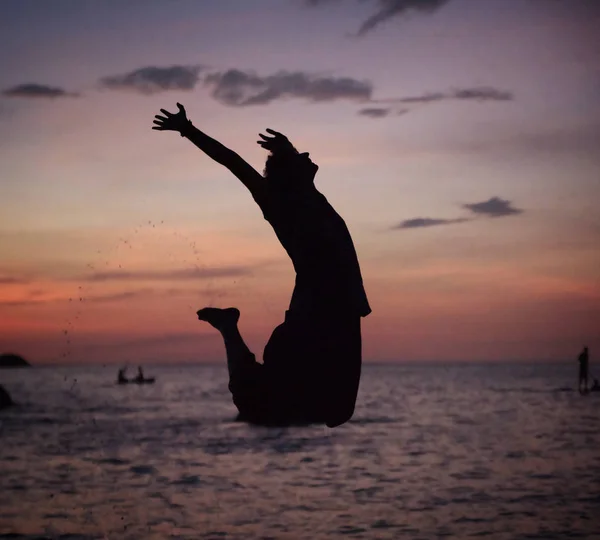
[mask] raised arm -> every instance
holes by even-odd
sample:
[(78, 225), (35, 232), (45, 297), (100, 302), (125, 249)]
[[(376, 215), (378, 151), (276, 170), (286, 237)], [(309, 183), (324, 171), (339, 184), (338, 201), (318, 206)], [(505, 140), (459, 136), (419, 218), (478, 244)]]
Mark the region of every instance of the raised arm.
[(152, 129), (162, 131), (174, 131), (179, 132), (181, 136), (186, 138), (215, 161), (229, 169), (249, 190), (255, 198), (260, 198), (265, 188), (266, 179), (236, 153), (196, 128), (187, 117), (185, 109), (181, 104), (177, 103), (179, 112), (174, 114), (160, 108), (162, 115), (156, 115)]

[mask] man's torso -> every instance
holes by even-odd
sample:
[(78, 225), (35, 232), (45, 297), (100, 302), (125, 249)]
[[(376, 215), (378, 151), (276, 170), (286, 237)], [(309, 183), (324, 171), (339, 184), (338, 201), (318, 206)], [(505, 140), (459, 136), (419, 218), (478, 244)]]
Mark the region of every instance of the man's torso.
[(290, 310), (303, 310), (320, 309), (329, 303), (332, 308), (348, 309), (363, 317), (369, 314), (371, 310), (364, 289), (358, 259), (351, 236), (344, 221), (321, 193), (313, 187), (300, 193), (292, 194), (270, 193), (265, 202), (261, 206), (265, 218), (272, 226), (280, 242), (291, 258), (297, 275), (296, 284), (290, 305)]

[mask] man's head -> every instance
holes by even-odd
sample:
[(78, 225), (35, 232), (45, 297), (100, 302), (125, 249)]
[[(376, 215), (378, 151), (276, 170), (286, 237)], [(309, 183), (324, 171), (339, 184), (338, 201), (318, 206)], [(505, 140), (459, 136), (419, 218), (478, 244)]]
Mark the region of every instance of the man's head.
[(266, 162), (264, 172), (265, 177), (275, 182), (281, 182), (282, 187), (289, 186), (289, 187), (310, 185), (313, 183), (318, 167), (310, 158), (308, 152), (299, 153), (296, 149), (284, 135), (269, 129), (266, 131), (274, 136), (270, 137), (260, 134), (260, 136), (263, 140), (257, 142), (263, 147), (271, 152)]

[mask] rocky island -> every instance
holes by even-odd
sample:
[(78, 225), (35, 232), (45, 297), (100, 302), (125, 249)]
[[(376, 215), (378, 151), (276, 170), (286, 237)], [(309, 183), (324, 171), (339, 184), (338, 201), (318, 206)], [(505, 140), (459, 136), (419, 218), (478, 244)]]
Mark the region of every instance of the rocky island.
[(10, 353), (6, 353), (4, 354), (0, 354), (0, 368), (11, 368), (30, 367), (31, 365), (25, 359), (18, 355)]

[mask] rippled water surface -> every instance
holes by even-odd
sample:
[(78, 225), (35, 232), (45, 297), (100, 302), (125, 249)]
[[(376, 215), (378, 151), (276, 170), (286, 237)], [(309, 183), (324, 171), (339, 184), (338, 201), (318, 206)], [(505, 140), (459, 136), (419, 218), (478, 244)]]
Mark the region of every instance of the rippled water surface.
[(148, 368), (148, 375), (157, 375), (155, 386), (115, 386), (116, 368), (3, 370), (0, 381), (21, 405), (0, 413), (0, 538), (126, 539), (221, 538), (399, 538), (416, 539), (488, 537), (492, 539), (537, 538), (600, 538), (600, 393), (581, 396), (574, 391), (574, 366), (530, 365), (437, 365), (365, 366), (355, 418), (340, 428), (311, 427), (280, 429), (251, 427), (234, 421), (235, 411), (228, 394), (225, 366)]

